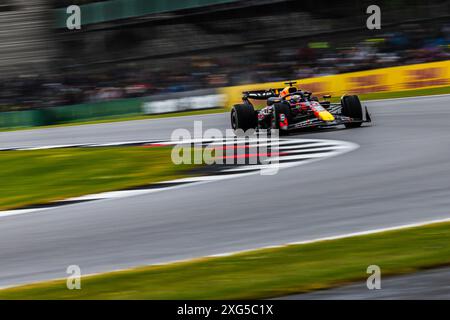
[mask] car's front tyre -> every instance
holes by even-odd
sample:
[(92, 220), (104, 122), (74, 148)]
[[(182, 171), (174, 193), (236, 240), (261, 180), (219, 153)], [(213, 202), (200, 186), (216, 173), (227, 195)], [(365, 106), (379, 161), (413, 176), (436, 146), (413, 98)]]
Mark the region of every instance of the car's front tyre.
[(349, 117), (357, 121), (355, 122), (345, 124), (345, 128), (355, 128), (361, 126), (363, 121), (363, 115), (362, 106), (358, 96), (356, 95), (346, 95), (341, 98), (342, 111), (341, 112), (343, 116)]

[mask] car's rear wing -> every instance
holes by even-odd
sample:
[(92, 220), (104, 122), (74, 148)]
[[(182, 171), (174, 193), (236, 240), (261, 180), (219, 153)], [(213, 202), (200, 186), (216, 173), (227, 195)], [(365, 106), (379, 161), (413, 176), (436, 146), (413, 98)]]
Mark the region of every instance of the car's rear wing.
[(277, 97), (279, 96), (279, 92), (283, 90), (283, 88), (279, 88), (277, 89), (261, 90), (247, 91), (243, 92), (243, 100), (251, 99), (260, 100), (265, 100), (271, 97)]

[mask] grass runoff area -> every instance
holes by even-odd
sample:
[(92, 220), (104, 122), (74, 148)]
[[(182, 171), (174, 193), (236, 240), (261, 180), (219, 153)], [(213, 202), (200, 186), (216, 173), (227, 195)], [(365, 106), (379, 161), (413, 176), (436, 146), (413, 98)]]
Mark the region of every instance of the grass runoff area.
[(90, 276), (81, 279), (81, 290), (67, 290), (65, 280), (52, 281), (0, 290), (0, 299), (254, 299), (280, 297), (291, 294), (332, 287), (356, 281), (366, 282), (369, 275), (366, 272), (368, 265), (378, 265), (381, 269), (381, 277), (412, 272), (423, 269), (450, 264), (450, 223), (442, 223), (419, 227), (326, 241), (268, 249), (257, 250), (225, 257), (206, 258), (157, 266), (151, 266)]
[(11, 151), (1, 151), (0, 158), (0, 210), (5, 210), (70, 198), (83, 195), (127, 188), (144, 185), (160, 181), (169, 180), (187, 176), (192, 165), (175, 165), (171, 160), (171, 147), (154, 147), (150, 148), (138, 147), (100, 147), (98, 148), (72, 148), (37, 150)]
[[(221, 113), (228, 111), (230, 109), (224, 108), (216, 108), (214, 109), (209, 109), (190, 111), (151, 115), (116, 116), (77, 122), (73, 122), (48, 126), (43, 126), (27, 128), (14, 128), (0, 129), (0, 132), (5, 131), (27, 130), (31, 130), (51, 127), (72, 126), (104, 123), (151, 119), (158, 119), (174, 117), (202, 115), (208, 114)], [(445, 94), (450, 94), (450, 86), (436, 88), (411, 90), (392, 92), (385, 92), (362, 94), (358, 95), (362, 101), (384, 99), (389, 99), (409, 97), (434, 95)], [(341, 97), (332, 97), (331, 102), (338, 102)]]

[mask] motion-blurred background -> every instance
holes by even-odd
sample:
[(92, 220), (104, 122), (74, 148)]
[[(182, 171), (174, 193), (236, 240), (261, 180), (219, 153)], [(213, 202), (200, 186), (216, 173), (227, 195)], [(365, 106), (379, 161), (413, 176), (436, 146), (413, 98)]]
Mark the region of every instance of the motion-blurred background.
[[(0, 290), (0, 298), (212, 299), (271, 298), (333, 286), (360, 279), (362, 297), (376, 298), (366, 286), (368, 266), (379, 265), (384, 276), (450, 265), (450, 226), (449, 222), (450, 191), (450, 0), (289, 0), (0, 0), (0, 182), (0, 287), (66, 277), (67, 265), (79, 265), (85, 275), (138, 266), (270, 246), (271, 250), (177, 264), (83, 279), (83, 290), (67, 290), (65, 281), (10, 291)], [(288, 165), (275, 176), (261, 176), (248, 165), (239, 168), (175, 163), (172, 146), (163, 144), (179, 128), (191, 129), (201, 113), (202, 128), (225, 132), (230, 126), (228, 112), (233, 103), (241, 101), (243, 90), (278, 88), (285, 80), (299, 80), (299, 87), (320, 96), (331, 94), (337, 102), (341, 94), (358, 94), (373, 116), (373, 126), (351, 130), (324, 130), (284, 137), (276, 159)], [(441, 298), (450, 298), (448, 281), (450, 272), (447, 268), (425, 284), (421, 277), (396, 280), (400, 291), (379, 290), (378, 294), (388, 298)], [(444, 220), (446, 224), (273, 249), (273, 245), (358, 234)], [(81, 30), (69, 30), (66, 25), (68, 5), (81, 6)], [(369, 30), (366, 25), (368, 6), (374, 4), (381, 8), (381, 30)], [(94, 125), (18, 130), (23, 128), (74, 123)], [(222, 148), (240, 156), (239, 149), (227, 146)], [(171, 117), (170, 112), (193, 117)], [(309, 163), (332, 155), (333, 159)], [(244, 153), (245, 158), (264, 155)]]
[[(253, 83), (315, 77), (346, 72), (448, 59), (450, 55), (450, 2), (443, 0), (386, 0), (376, 2), (382, 9), (382, 30), (367, 30), (366, 25), (366, 8), (372, 1), (318, 1), (248, 0), (244, 1), (218, 0), (169, 1), (163, 0), (61, 0), (53, 2), (46, 0), (2, 0), (0, 7), (0, 111), (23, 110), (166, 93)], [(72, 4), (81, 5), (82, 29), (78, 31), (66, 29), (66, 7)]]

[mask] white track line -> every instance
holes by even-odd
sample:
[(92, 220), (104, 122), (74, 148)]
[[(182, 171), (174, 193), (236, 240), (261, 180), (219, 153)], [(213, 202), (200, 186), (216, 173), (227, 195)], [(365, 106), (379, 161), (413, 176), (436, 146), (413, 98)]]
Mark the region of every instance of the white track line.
[(289, 162), (291, 163), (268, 164), (250, 165), (240, 166), (236, 168), (225, 169), (220, 172), (234, 172), (250, 170), (258, 170), (271, 169), (282, 168), (284, 169), (290, 167), (298, 166), (298, 164), (294, 162)]
[(321, 151), (338, 150), (347, 149), (347, 146), (328, 146), (330, 147), (314, 148), (309, 148), (290, 150), (278, 150), (282, 153), (285, 153), (290, 154), (288, 153), (305, 152), (312, 152)]
[(138, 144), (159, 143), (156, 141), (151, 141), (146, 140), (142, 141), (136, 141), (118, 142), (107, 143), (97, 144), (99, 143), (93, 144), (86, 144), (86, 146), (93, 147), (101, 147), (114, 146), (118, 146), (130, 144)]
[(295, 245), (299, 245), (310, 244), (319, 242), (336, 240), (349, 238), (380, 233), (384, 232), (393, 231), (418, 227), (439, 223), (450, 222), (450, 218), (444, 218), (442, 219), (429, 220), (413, 223), (412, 223), (390, 227), (371, 229), (363, 231), (348, 233), (331, 236), (316, 238), (305, 240), (293, 242), (289, 242), (284, 244), (267, 246), (250, 249), (236, 251), (230, 252), (211, 255), (205, 257), (223, 257), (243, 253), (249, 252), (251, 251), (285, 247)]
[(273, 157), (269, 159), (265, 161), (269, 162), (276, 162), (286, 160), (298, 160), (316, 158), (326, 158), (335, 155), (340, 154), (336, 152), (329, 152), (327, 153), (319, 153), (309, 154), (295, 155), (289, 156)]
[(36, 147), (30, 147), (14, 148), (14, 149), (18, 151), (33, 150), (44, 150), (48, 149), (65, 148), (75, 147), (80, 146), (77, 144), (68, 144), (64, 145), (52, 145)]
[(316, 147), (324, 146), (328, 146), (332, 145), (332, 143), (322, 142), (318, 142), (314, 143), (301, 145), (289, 145), (287, 146), (283, 145), (279, 147), (280, 150), (297, 149), (306, 149)]
[(0, 211), (0, 218), (12, 216), (20, 215), (34, 212), (46, 210), (48, 208), (37, 208), (33, 209), (24, 209), (12, 210)]
[(128, 197), (145, 194), (151, 193), (159, 191), (165, 188), (160, 188), (156, 189), (149, 189), (131, 190), (127, 190), (115, 191), (93, 194), (71, 198), (64, 200), (65, 201), (80, 201), (91, 200), (110, 199), (114, 199)]

